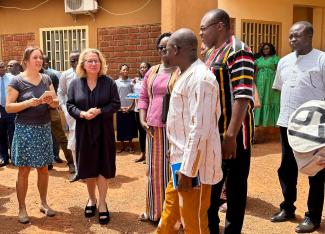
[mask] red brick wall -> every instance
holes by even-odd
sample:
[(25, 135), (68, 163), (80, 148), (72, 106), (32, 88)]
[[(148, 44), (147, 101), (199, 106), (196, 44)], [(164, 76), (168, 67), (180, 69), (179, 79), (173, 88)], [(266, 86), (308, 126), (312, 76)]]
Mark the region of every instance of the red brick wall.
[(108, 69), (108, 75), (115, 79), (119, 76), (119, 66), (124, 63), (128, 64), (130, 68), (130, 77), (134, 77), (138, 75), (138, 70), (139, 64), (143, 61), (149, 62), (152, 65), (160, 63), (160, 58), (157, 53), (156, 48), (156, 40), (161, 32), (160, 24), (150, 24), (146, 25), (139, 25), (124, 27), (125, 26), (118, 27), (98, 28), (98, 48), (104, 55), (107, 61)]
[(20, 62), (22, 58), (24, 50), (29, 46), (35, 46), (35, 33), (24, 33), (20, 34), (8, 34), (0, 35), (0, 38), (2, 46), (1, 51), (2, 49), (2, 60), (7, 63), (9, 61), (13, 59), (14, 59)]

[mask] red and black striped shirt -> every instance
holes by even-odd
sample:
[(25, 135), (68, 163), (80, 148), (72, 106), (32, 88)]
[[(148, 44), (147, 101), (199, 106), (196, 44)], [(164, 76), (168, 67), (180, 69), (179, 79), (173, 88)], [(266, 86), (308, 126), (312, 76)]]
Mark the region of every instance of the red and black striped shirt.
[(245, 150), (251, 146), (254, 132), (254, 124), (253, 109), (254, 105), (253, 90), (254, 62), (253, 54), (248, 46), (238, 39), (232, 36), (220, 47), (211, 51), (207, 59), (206, 63), (216, 77), (219, 84), (221, 111), (221, 116), (219, 120), (219, 128), (220, 136), (223, 137), (226, 132), (230, 122), (232, 113), (232, 105), (235, 99), (246, 98), (250, 100), (245, 118), (242, 124), (242, 128), (239, 134), (242, 134), (243, 144)]

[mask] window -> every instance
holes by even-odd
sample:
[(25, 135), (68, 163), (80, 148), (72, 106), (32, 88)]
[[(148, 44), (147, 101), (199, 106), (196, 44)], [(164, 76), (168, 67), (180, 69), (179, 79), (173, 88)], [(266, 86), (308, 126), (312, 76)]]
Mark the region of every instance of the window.
[(69, 27), (65, 28), (40, 28), (40, 37), (41, 47), (44, 53), (49, 57), (50, 61), (50, 67), (57, 70), (62, 71), (67, 69), (70, 67), (69, 62), (69, 53), (73, 50), (77, 50), (81, 51), (88, 47), (88, 27)]
[(274, 46), (277, 52), (277, 54), (280, 54), (280, 50), (279, 52), (280, 47), (281, 29), (281, 23), (275, 22), (262, 21), (250, 20), (242, 20), (242, 33), (241, 37), (244, 42), (251, 48), (254, 53), (258, 53), (259, 47), (262, 43), (272, 43)]

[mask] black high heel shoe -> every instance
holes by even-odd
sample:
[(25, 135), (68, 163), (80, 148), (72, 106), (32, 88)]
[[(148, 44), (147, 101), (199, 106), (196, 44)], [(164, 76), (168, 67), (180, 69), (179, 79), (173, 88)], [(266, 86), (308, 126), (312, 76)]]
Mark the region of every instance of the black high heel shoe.
[(110, 220), (110, 215), (107, 207), (107, 203), (106, 205), (106, 212), (99, 212), (99, 223), (102, 225), (108, 224)]
[(95, 216), (96, 212), (96, 204), (92, 206), (87, 206), (87, 205), (89, 201), (88, 199), (84, 212), (86, 218), (87, 216), (87, 218)]

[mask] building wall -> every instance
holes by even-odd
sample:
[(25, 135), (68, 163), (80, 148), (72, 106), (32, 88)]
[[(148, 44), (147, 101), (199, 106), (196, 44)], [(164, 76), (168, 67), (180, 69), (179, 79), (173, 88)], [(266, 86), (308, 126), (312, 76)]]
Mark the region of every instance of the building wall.
[(0, 35), (0, 40), (2, 43), (2, 52), (1, 50), (2, 60), (6, 63), (10, 61), (8, 60), (12, 60), (14, 59), (18, 61), (21, 61), (23, 53), (26, 47), (35, 45), (35, 33), (17, 33), (15, 34), (8, 34)]
[(307, 21), (311, 23), (313, 23), (313, 8), (309, 7), (294, 6), (293, 11), (293, 23), (294, 23), (301, 20), (301, 19), (305, 19)]
[(195, 0), (197, 1), (191, 0), (163, 0), (161, 3), (161, 26), (163, 32), (170, 31), (174, 31), (180, 28), (185, 27), (192, 29), (196, 34), (199, 38), (199, 28), (201, 19), (208, 10), (214, 9), (218, 7), (218, 0)]
[[(152, 0), (146, 5), (145, 5), (149, 0), (121, 0), (98, 1), (99, 5), (109, 11), (115, 14), (125, 14), (123, 15), (115, 15), (108, 13), (102, 9), (98, 9), (94, 19), (92, 17), (85, 15), (77, 15), (76, 19), (64, 12), (64, 0), (57, 0), (53, 1), (50, 1), (34, 10), (25, 11), (14, 9), (8, 9), (0, 8), (0, 19), (2, 26), (0, 29), (0, 35), (28, 33), (35, 33), (35, 44), (39, 46), (40, 42), (39, 28), (43, 28), (77, 26), (88, 26), (89, 30), (89, 47), (97, 47), (98, 35), (97, 31), (99, 28), (125, 26), (159, 24), (161, 19), (161, 0)], [(1, 5), (9, 6), (13, 6), (21, 8), (30, 8), (35, 6), (41, 2), (37, 0), (22, 1), (20, 0), (12, 0), (10, 1), (1, 1)], [(130, 13), (131, 12), (138, 9), (138, 12)]]
[[(271, 4), (269, 0), (244, 1), (238, 0), (218, 0), (218, 7), (227, 11), (230, 15), (232, 17), (236, 18), (236, 27), (235, 34), (240, 37), (241, 33), (241, 23), (242, 19), (252, 19), (257, 20), (281, 22), (282, 28), (280, 55), (288, 54), (291, 50), (288, 43), (288, 32), (293, 23), (294, 19), (293, 12), (295, 7), (303, 6), (312, 8), (315, 33), (313, 43), (315, 48), (325, 49), (324, 37), (325, 23), (324, 16), (325, 0), (272, 0)], [(302, 17), (302, 12), (297, 15)]]
[(241, 33), (241, 23), (242, 19), (251, 19), (267, 21), (281, 22), (282, 33), (281, 37), (280, 48), (280, 54), (284, 55), (290, 52), (290, 49), (288, 43), (287, 34), (292, 24), (292, 15), (293, 9), (292, 0), (273, 0), (271, 5), (269, 0), (248, 1), (234, 0), (218, 0), (219, 8), (226, 10), (229, 13), (231, 17), (236, 18), (236, 28), (235, 32), (236, 36), (240, 37)]
[(156, 64), (160, 62), (160, 58), (156, 50), (156, 39), (159, 35), (161, 30), (160, 24), (154, 24), (148, 25), (114, 27), (98, 28), (98, 49), (103, 52), (104, 56), (107, 58), (108, 68), (108, 73), (114, 78), (118, 77), (120, 65), (125, 63), (130, 66), (130, 76), (134, 77), (138, 75), (138, 71), (139, 63), (144, 62), (148, 62), (151, 64)]

